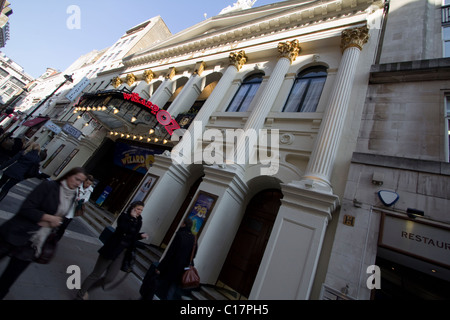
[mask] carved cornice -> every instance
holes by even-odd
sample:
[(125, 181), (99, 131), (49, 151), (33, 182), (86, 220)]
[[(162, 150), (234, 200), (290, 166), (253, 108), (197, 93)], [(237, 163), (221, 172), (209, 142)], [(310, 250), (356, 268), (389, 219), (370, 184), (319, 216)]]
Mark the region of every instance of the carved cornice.
[(281, 42), (278, 45), (278, 50), (280, 54), (280, 57), (288, 58), (291, 64), (296, 59), (301, 50), (299, 42), (296, 38), (295, 40), (291, 41)]
[(342, 31), (341, 40), (341, 48), (342, 52), (346, 50), (347, 48), (351, 47), (355, 47), (362, 51), (364, 44), (368, 42), (369, 36), (369, 30), (367, 26), (362, 26), (364, 27), (360, 27), (351, 29), (347, 29)]
[[(309, 26), (337, 19), (343, 16), (347, 17), (360, 15), (363, 16), (367, 15), (366, 9), (373, 4), (377, 4), (380, 0), (331, 0), (318, 3), (314, 1), (303, 4), (293, 5), (286, 4), (286, 10), (246, 23), (231, 26), (226, 29), (221, 29), (217, 32), (205, 33), (196, 37), (165, 46), (137, 54), (131, 55), (123, 60), (124, 66), (128, 67), (140, 65), (156, 61), (161, 61), (170, 57), (188, 55), (207, 48), (216, 48), (230, 43), (239, 42), (264, 36), (268, 34), (274, 34), (300, 28), (304, 25)], [(276, 5), (284, 5), (281, 3)]]
[(232, 65), (236, 67), (238, 71), (242, 68), (242, 67), (248, 60), (247, 55), (246, 57), (245, 52), (246, 51), (242, 50), (238, 52), (234, 52), (230, 53), (229, 58), (230, 65)]

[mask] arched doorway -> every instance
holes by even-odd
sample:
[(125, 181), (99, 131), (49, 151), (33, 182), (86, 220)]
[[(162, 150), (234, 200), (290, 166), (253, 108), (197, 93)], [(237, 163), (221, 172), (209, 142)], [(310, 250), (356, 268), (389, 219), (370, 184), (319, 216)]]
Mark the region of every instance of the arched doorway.
[(218, 280), (239, 293), (243, 296), (248, 297), (252, 288), (255, 279), (268, 241), (270, 236), (275, 219), (281, 204), (280, 200), (283, 196), (280, 190), (274, 189), (269, 189), (260, 192), (253, 197), (247, 206), (245, 214), (229, 252), (220, 274)]

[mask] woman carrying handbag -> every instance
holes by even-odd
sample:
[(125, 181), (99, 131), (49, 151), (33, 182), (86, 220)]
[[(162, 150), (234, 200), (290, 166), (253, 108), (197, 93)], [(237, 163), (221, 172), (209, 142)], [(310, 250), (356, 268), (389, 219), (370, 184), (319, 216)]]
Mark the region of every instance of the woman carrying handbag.
[[(88, 300), (88, 292), (101, 278), (103, 289), (107, 285), (112, 283), (119, 272), (122, 266), (127, 250), (136, 246), (139, 240), (148, 238), (148, 234), (139, 232), (142, 226), (142, 219), (141, 214), (144, 208), (144, 204), (141, 200), (131, 203), (127, 211), (122, 213), (117, 220), (117, 225), (113, 234), (106, 240), (104, 244), (99, 250), (99, 255), (92, 271), (84, 281), (76, 296), (75, 300)], [(102, 276), (105, 272), (105, 274), (102, 280)]]
[(25, 271), (29, 264), (41, 255), (43, 246), (48, 236), (52, 233), (53, 229), (58, 228), (63, 220), (63, 216), (69, 212), (74, 210), (74, 201), (77, 187), (86, 179), (86, 171), (82, 168), (78, 167), (70, 170), (60, 178), (55, 181), (45, 180), (40, 184), (28, 195), (15, 215), (0, 226), (0, 260), (9, 255), (10, 260), (6, 268), (0, 278), (0, 299), (3, 299), (8, 293), (10, 288), (21, 274)]
[(186, 267), (190, 265), (194, 258), (197, 250), (196, 240), (191, 230), (192, 226), (192, 221), (190, 218), (186, 218), (180, 228), (177, 232), (173, 240), (164, 257), (157, 266), (156, 273), (159, 274), (156, 292), (156, 295), (162, 300), (176, 300), (181, 298), (176, 291), (180, 287), (182, 277)]

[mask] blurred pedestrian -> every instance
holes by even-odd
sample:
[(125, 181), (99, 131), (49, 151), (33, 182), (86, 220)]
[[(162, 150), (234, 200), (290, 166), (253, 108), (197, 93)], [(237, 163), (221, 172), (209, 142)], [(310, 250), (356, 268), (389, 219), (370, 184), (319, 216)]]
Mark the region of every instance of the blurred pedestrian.
[[(147, 234), (139, 232), (142, 226), (142, 219), (141, 214), (145, 204), (141, 201), (136, 201), (131, 203), (127, 211), (122, 213), (117, 220), (117, 226), (113, 234), (108, 238), (104, 244), (99, 250), (98, 258), (92, 271), (84, 281), (80, 289), (77, 293), (76, 299), (81, 300), (88, 300), (88, 291), (100, 281), (103, 287), (113, 282), (120, 270), (127, 250), (131, 250), (136, 246), (138, 241), (144, 239), (148, 238)], [(105, 273), (104, 278), (101, 277)]]
[(40, 159), (39, 155), (40, 149), (40, 145), (36, 143), (32, 143), (29, 147), (22, 152), (17, 153), (14, 157), (5, 162), (0, 166), (0, 170), (7, 168), (4, 172), (0, 180), (0, 186), (1, 190), (0, 195), (0, 202), (4, 199), (11, 188), (22, 180), (35, 176), (39, 175), (39, 165)]
[(189, 266), (191, 262), (191, 257), (194, 250), (194, 257), (197, 250), (198, 249), (193, 247), (196, 246), (195, 236), (193, 235), (191, 230), (192, 226), (192, 221), (190, 218), (186, 218), (177, 232), (165, 255), (158, 265), (156, 271), (158, 275), (156, 294), (160, 300), (176, 300), (181, 298), (177, 293), (185, 268)]
[(74, 210), (72, 210), (64, 217), (61, 225), (58, 229), (57, 236), (57, 240), (63, 237), (65, 231), (75, 216), (82, 216), (84, 213), (84, 203), (89, 200), (91, 192), (93, 191), (92, 185), (93, 181), (93, 175), (87, 174), (86, 180), (77, 188), (75, 200), (75, 206)]
[(62, 222), (62, 217), (74, 208), (75, 198), (77, 188), (86, 178), (86, 173), (83, 168), (77, 167), (70, 170), (65, 174), (56, 180), (44, 180), (27, 196), (16, 214), (0, 226), (0, 259), (10, 255), (10, 260), (3, 273), (0, 277), (0, 299), (3, 299), (8, 293), (10, 288), (21, 274), (24, 272), (31, 262), (40, 255), (43, 244), (50, 233), (56, 229)]

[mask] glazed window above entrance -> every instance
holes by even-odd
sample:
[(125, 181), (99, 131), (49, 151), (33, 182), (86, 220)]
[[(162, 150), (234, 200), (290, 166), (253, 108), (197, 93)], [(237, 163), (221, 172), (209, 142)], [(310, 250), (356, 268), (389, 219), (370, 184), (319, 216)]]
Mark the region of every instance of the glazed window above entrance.
[(312, 67), (301, 72), (297, 75), (287, 101), (283, 109), (283, 112), (315, 112), (324, 86), (327, 75), (326, 68), (324, 67)]
[(243, 82), (236, 93), (226, 111), (229, 112), (243, 112), (247, 111), (262, 81), (263, 73), (258, 73), (248, 76)]

